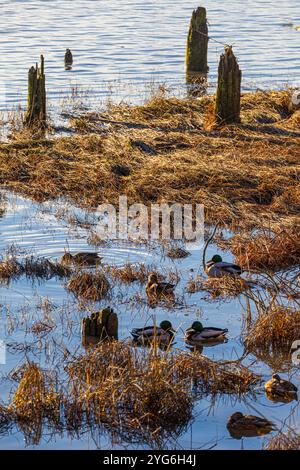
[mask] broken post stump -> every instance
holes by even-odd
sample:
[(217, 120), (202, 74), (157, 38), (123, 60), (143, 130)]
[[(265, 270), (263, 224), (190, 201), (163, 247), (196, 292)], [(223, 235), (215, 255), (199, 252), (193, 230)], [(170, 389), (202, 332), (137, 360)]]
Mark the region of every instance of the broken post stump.
[(103, 340), (109, 339), (113, 339), (118, 340), (118, 318), (116, 313), (110, 307), (106, 307), (108, 308), (103, 309), (98, 312), (93, 313), (90, 317), (87, 317), (82, 320), (82, 339), (83, 345), (96, 344)]
[(198, 74), (207, 74), (208, 70), (207, 58), (208, 48), (208, 29), (206, 11), (205, 7), (198, 7), (193, 13), (191, 18), (188, 36), (186, 54), (186, 69), (187, 75), (191, 77)]
[(45, 83), (44, 62), (44, 58), (41, 54), (41, 64), (39, 68), (37, 63), (36, 66), (29, 69), (28, 78), (28, 106), (27, 111), (25, 117), (25, 124), (28, 126), (46, 127), (46, 90)]
[(73, 61), (73, 57), (72, 53), (70, 49), (66, 49), (65, 55), (64, 59), (65, 67), (66, 70), (70, 70), (72, 69)]
[(215, 112), (215, 116), (217, 123), (222, 123), (227, 124), (240, 122), (240, 108), (241, 86), (241, 80), (242, 74), (240, 70), (235, 56), (233, 53), (231, 46), (226, 46), (223, 54), (221, 54), (218, 71), (218, 82), (216, 98)]

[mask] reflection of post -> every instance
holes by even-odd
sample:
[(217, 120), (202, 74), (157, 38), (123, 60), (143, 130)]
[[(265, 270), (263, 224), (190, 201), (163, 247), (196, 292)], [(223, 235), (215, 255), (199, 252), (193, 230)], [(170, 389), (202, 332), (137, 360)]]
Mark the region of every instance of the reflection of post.
[(207, 60), (208, 42), (208, 30), (206, 12), (206, 8), (200, 7), (193, 11), (188, 36), (186, 54), (186, 68), (187, 76), (192, 76), (195, 74), (207, 74), (208, 70)]
[(108, 308), (103, 309), (98, 312), (92, 314), (91, 317), (87, 317), (82, 320), (82, 341), (85, 346), (91, 344), (98, 344), (101, 340), (112, 339), (118, 340), (118, 318), (116, 313), (110, 307), (106, 307)]
[(241, 77), (242, 75), (236, 59), (230, 46), (225, 46), (225, 52), (221, 55), (218, 72), (218, 83), (216, 99), (215, 115), (217, 123), (236, 123), (240, 122), (240, 107), (241, 85)]
[(41, 56), (41, 64), (40, 69), (36, 63), (36, 67), (30, 67), (28, 75), (28, 105), (27, 112), (25, 118), (25, 124), (28, 126), (33, 126), (46, 127), (46, 90), (45, 85), (44, 62), (44, 58), (45, 57)]

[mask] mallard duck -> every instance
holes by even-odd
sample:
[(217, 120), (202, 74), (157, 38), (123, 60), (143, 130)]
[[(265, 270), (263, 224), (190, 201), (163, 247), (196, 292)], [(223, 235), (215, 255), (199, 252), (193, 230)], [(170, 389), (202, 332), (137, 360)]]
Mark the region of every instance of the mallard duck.
[(67, 67), (71, 67), (73, 63), (73, 56), (71, 50), (67, 48), (65, 54), (64, 60), (66, 68)]
[(274, 430), (274, 424), (270, 421), (264, 418), (259, 417), (251, 415), (245, 415), (240, 412), (235, 412), (229, 419), (227, 423), (227, 428), (230, 433), (232, 437), (239, 439), (243, 437), (253, 437), (267, 434), (273, 430)]
[(220, 278), (224, 276), (240, 276), (242, 273), (242, 268), (236, 264), (225, 262), (223, 262), (221, 255), (214, 255), (211, 260), (206, 263), (205, 270), (206, 274), (210, 277), (215, 278)]
[(175, 285), (165, 282), (159, 282), (158, 279), (157, 275), (155, 273), (151, 273), (148, 278), (148, 281), (146, 287), (146, 291), (147, 295), (157, 297), (163, 295), (172, 295), (174, 292)]
[(141, 328), (136, 328), (131, 331), (131, 333), (134, 339), (140, 341), (152, 342), (156, 338), (161, 341), (165, 342), (169, 342), (173, 341), (175, 332), (170, 321), (162, 321), (158, 327), (152, 326)]
[(60, 261), (62, 265), (68, 265), (73, 264), (81, 266), (94, 266), (100, 263), (102, 258), (96, 253), (92, 252), (79, 252), (74, 254), (74, 255), (68, 252), (67, 252), (62, 256), (61, 261)]
[(190, 328), (186, 330), (185, 335), (185, 341), (190, 342), (207, 342), (214, 341), (212, 342), (223, 341), (225, 338), (225, 336), (229, 329), (224, 329), (212, 327), (203, 327), (202, 323), (198, 321), (195, 321)]
[(296, 399), (297, 401), (297, 392), (298, 390), (296, 386), (291, 382), (281, 378), (278, 374), (273, 374), (271, 379), (265, 383), (264, 388), (267, 394), (271, 398), (283, 398), (285, 402), (285, 398), (290, 398), (291, 400)]

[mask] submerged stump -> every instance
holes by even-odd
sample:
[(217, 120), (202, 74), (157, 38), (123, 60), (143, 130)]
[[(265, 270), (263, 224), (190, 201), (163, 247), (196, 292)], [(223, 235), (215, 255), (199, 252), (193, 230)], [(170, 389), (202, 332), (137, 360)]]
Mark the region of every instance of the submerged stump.
[(208, 70), (207, 58), (208, 48), (208, 29), (206, 11), (205, 7), (198, 7), (193, 13), (191, 18), (188, 36), (186, 54), (186, 71), (189, 81), (202, 74), (207, 74)]
[(25, 124), (28, 126), (46, 127), (46, 89), (45, 85), (44, 62), (44, 58), (41, 54), (41, 63), (40, 68), (37, 64), (29, 69), (28, 78), (28, 106), (27, 111), (25, 117)]
[(103, 340), (109, 339), (113, 339), (118, 340), (118, 317), (116, 313), (110, 307), (106, 307), (108, 308), (103, 309), (98, 312), (94, 313), (89, 317), (84, 318), (82, 321), (82, 341), (84, 345), (92, 344), (96, 344)]
[(216, 97), (215, 114), (216, 121), (219, 123), (223, 123), (227, 124), (240, 122), (240, 108), (241, 86), (241, 80), (242, 74), (239, 68), (235, 55), (233, 54), (232, 47), (226, 45), (225, 51), (221, 56), (218, 71), (218, 84)]

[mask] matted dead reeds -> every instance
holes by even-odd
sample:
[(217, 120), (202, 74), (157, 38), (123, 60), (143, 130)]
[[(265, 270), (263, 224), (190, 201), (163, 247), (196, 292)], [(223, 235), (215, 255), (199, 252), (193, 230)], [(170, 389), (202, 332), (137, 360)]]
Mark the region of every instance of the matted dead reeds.
[(288, 90), (280, 92), (259, 92), (242, 95), (241, 124), (209, 130), (205, 128), (204, 117), (207, 106), (213, 102), (213, 96), (207, 96), (198, 100), (169, 98), (162, 95), (153, 98), (142, 106), (110, 106), (105, 113), (92, 113), (81, 116), (80, 120), (84, 125), (84, 133), (50, 140), (34, 138), (24, 134), (15, 135), (15, 141), (0, 145), (1, 185), (40, 201), (60, 197), (65, 197), (81, 206), (96, 207), (102, 202), (118, 203), (120, 194), (127, 194), (130, 203), (135, 202), (148, 204), (157, 202), (204, 203), (207, 222), (227, 226), (233, 229), (240, 228), (267, 227), (285, 222), (299, 213), (299, 152), (300, 133), (296, 118), (300, 111), (292, 112), (289, 108), (292, 93)]
[(19, 261), (16, 257), (10, 257), (1, 261), (0, 262), (0, 283), (8, 283), (12, 280), (16, 279), (23, 275), (31, 279), (49, 280), (53, 277), (57, 277), (61, 279), (69, 277), (71, 273), (70, 269), (56, 262), (51, 261), (45, 258), (38, 258), (31, 256)]
[(74, 274), (69, 281), (66, 286), (68, 290), (72, 292), (75, 296), (82, 300), (97, 301), (102, 299), (108, 295), (110, 289), (110, 285), (104, 273), (99, 271), (93, 272), (86, 272)]
[(65, 365), (65, 379), (61, 383), (49, 372), (41, 370), (37, 364), (29, 363), (22, 367), (21, 378), (10, 404), (0, 408), (1, 423), (16, 423), (25, 435), (27, 442), (36, 443), (41, 439), (43, 424), (47, 422), (48, 429), (78, 432), (86, 427), (101, 426), (115, 435), (120, 435), (130, 441), (141, 441), (156, 445), (160, 439), (179, 432), (188, 424), (192, 417), (194, 401), (204, 395), (222, 393), (239, 395), (254, 393), (254, 389), (261, 379), (239, 363), (215, 362), (203, 356), (168, 350), (164, 352), (159, 351), (155, 345), (149, 349), (139, 349), (131, 347), (127, 342), (101, 342), (95, 349), (89, 350), (83, 355), (72, 357)]

